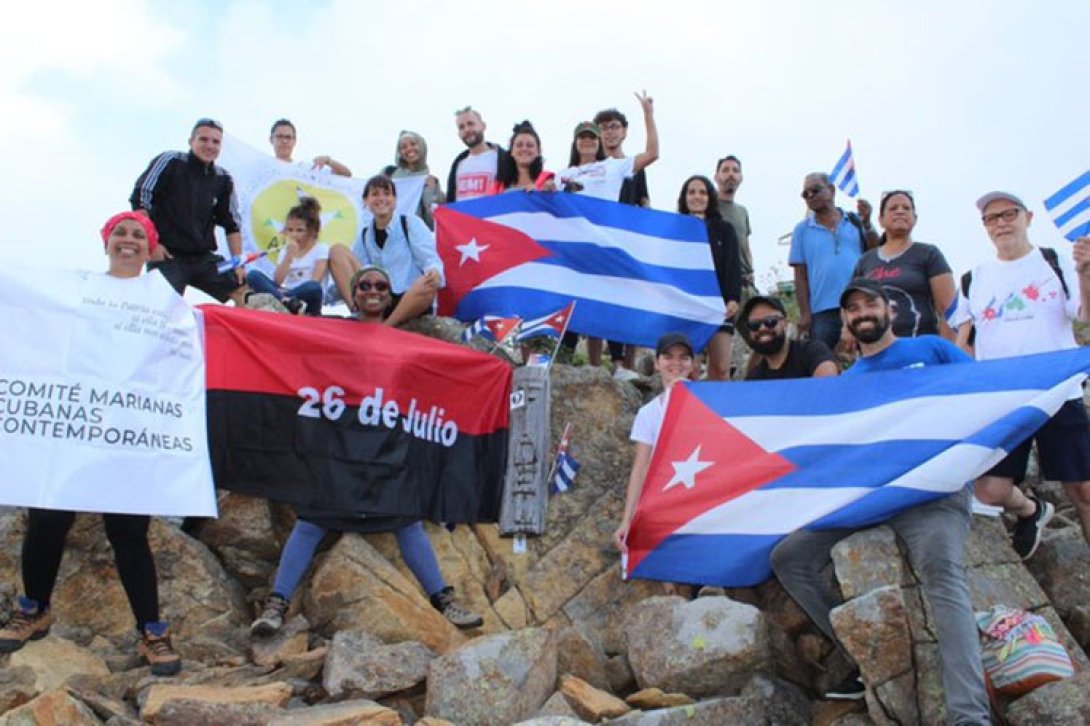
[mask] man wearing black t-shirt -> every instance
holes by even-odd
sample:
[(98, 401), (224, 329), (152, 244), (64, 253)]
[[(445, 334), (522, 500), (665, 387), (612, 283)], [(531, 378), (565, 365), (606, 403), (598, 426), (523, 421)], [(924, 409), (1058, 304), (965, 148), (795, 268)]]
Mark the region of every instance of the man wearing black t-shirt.
[(824, 343), (815, 339), (801, 341), (788, 339), (786, 332), (786, 315), (782, 302), (774, 297), (754, 296), (746, 302), (738, 317), (739, 323), (737, 327), (743, 339), (762, 358), (746, 373), (746, 380), (768, 380), (794, 378), (834, 376), (839, 374), (839, 368), (834, 355)]

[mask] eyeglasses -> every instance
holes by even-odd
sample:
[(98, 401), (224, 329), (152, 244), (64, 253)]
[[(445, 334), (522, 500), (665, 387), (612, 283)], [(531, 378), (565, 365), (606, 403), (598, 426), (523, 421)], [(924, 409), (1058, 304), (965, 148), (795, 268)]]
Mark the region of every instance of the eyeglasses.
[(201, 127), (210, 127), (218, 130), (222, 132), (223, 130), (223, 125), (216, 120), (208, 117), (204, 117), (197, 120), (194, 125), (194, 129)]
[(1012, 207), (1002, 211), (990, 214), (986, 214), (981, 217), (984, 226), (989, 227), (997, 225), (1000, 220), (1007, 222), (1011, 222), (1015, 220), (1022, 209), (1018, 207)]
[(389, 284), (384, 281), (372, 282), (365, 280), (358, 282), (357, 289), (362, 292), (370, 292), (372, 289), (377, 292), (385, 292), (389, 290)]
[(745, 323), (750, 332), (757, 332), (763, 327), (769, 330), (775, 329), (779, 323), (786, 319), (780, 315), (770, 315), (763, 318), (755, 320), (750, 320)]
[(822, 184), (816, 184), (806, 188), (802, 191), (801, 196), (805, 201), (825, 190), (826, 186)]

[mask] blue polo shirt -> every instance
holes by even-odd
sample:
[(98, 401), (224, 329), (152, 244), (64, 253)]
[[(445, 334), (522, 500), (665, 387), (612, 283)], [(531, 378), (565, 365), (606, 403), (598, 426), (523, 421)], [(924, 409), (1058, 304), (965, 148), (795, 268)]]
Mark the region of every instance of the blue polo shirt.
[(841, 210), (841, 219), (835, 230), (831, 231), (817, 222), (812, 213), (800, 222), (793, 230), (788, 263), (792, 265), (804, 265), (807, 269), (810, 294), (810, 311), (814, 313), (839, 308), (839, 296), (851, 278), (856, 262), (862, 255), (864, 243), (857, 228), (847, 219), (847, 214)]

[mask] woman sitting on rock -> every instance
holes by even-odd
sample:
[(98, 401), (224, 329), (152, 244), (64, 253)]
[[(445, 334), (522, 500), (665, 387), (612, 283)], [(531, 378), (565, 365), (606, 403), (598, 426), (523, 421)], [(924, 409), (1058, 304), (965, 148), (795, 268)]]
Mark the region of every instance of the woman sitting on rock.
[[(257, 636), (273, 635), (282, 627), (291, 598), (310, 564), (320, 543), (328, 531), (338, 529), (350, 520), (313, 517), (300, 513), (282, 552), (272, 591), (267, 599), (262, 614), (251, 624), (251, 634)], [(381, 531), (384, 522), (393, 529), (403, 558), (436, 609), (450, 622), (460, 628), (475, 628), (483, 623), (481, 616), (465, 609), (454, 600), (453, 587), (447, 585), (439, 569), (435, 553), (420, 521), (404, 524), (391, 518), (359, 519), (360, 525), (371, 521), (375, 526), (368, 531)], [(387, 320), (391, 307), (391, 280), (382, 268), (367, 266), (357, 271), (351, 281), (356, 318), (361, 323), (382, 324)]]
[(254, 292), (272, 294), (294, 313), (303, 304), (307, 315), (320, 315), (323, 297), (323, 282), (328, 269), (329, 247), (318, 241), (321, 226), (320, 213), (321, 207), (317, 200), (311, 197), (303, 197), (299, 203), (288, 211), (284, 231), (289, 243), (282, 252), (272, 280), (259, 270), (251, 270), (247, 276), (247, 282)]
[[(149, 664), (153, 675), (165, 676), (179, 673), (182, 661), (172, 647), (168, 624), (160, 619), (156, 567), (148, 542), (149, 515), (107, 514), (103, 515), (106, 535), (113, 549), (118, 573), (132, 610), (140, 637), (137, 654)], [(0, 653), (11, 653), (23, 647), (28, 640), (36, 640), (47, 636), (53, 621), (50, 605), (68, 533), (75, 520), (76, 512), (30, 508), (22, 547), (21, 570), (25, 594), (18, 598), (13, 616), (0, 633)], [(108, 275), (122, 280), (139, 277), (157, 244), (158, 234), (151, 220), (141, 213), (123, 212), (108, 219), (101, 232), (109, 262)]]

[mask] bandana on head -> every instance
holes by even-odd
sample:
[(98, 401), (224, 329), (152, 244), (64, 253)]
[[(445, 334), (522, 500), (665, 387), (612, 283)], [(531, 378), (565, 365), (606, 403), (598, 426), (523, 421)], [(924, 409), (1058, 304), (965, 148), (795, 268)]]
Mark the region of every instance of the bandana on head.
[(101, 235), (104, 245), (108, 243), (108, 239), (113, 230), (121, 221), (128, 220), (133, 220), (139, 223), (143, 228), (147, 237), (149, 253), (156, 249), (158, 242), (158, 233), (156, 228), (150, 218), (132, 211), (124, 211), (113, 216), (108, 219), (101, 230)]

